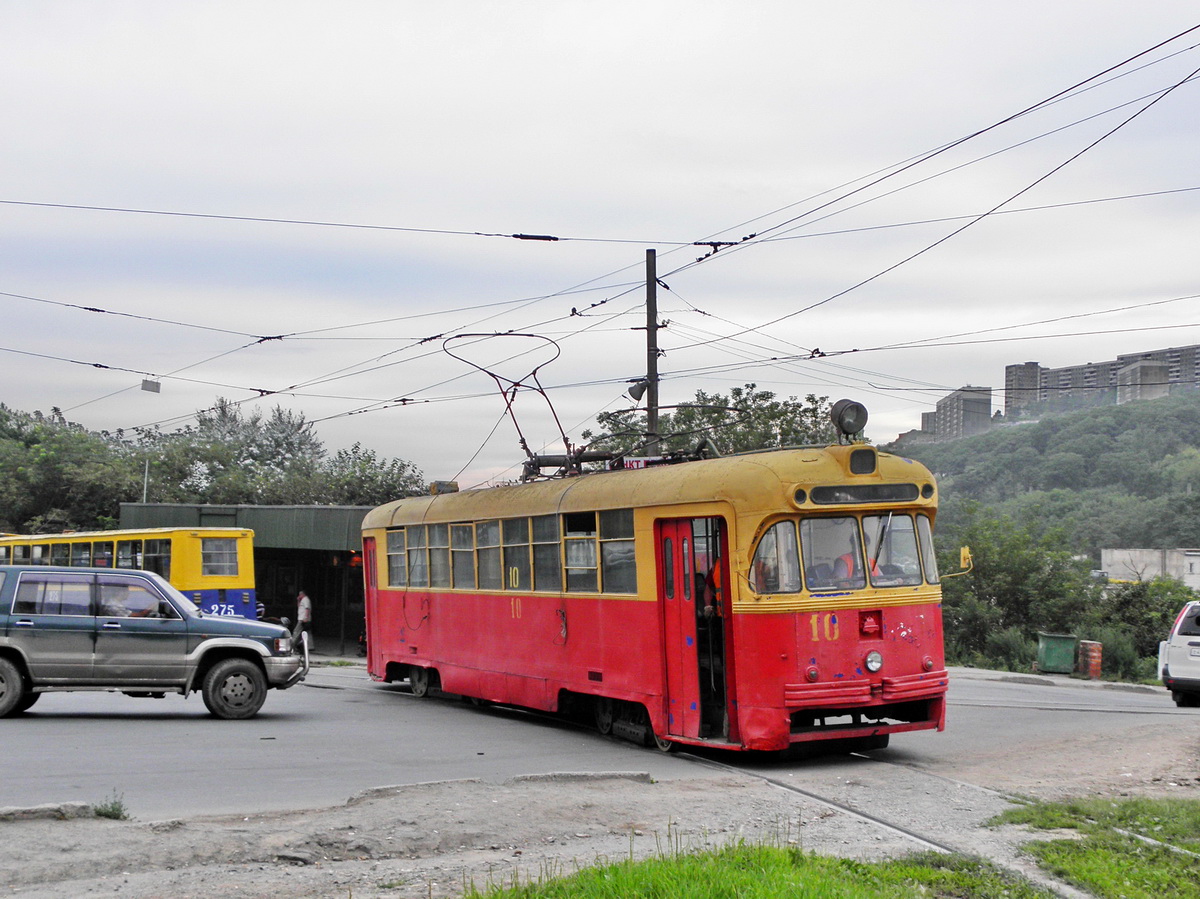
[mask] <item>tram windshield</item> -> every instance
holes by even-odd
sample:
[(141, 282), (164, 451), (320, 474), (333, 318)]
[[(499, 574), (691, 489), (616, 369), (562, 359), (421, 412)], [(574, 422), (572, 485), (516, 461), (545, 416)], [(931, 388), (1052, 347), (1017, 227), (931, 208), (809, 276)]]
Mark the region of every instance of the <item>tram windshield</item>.
[(852, 516), (804, 518), (798, 522), (791, 519), (776, 522), (763, 534), (756, 547), (750, 572), (750, 587), (759, 594), (797, 593), (806, 585), (810, 591), (864, 589), (869, 583), (876, 587), (899, 587), (938, 582), (928, 516), (891, 513), (864, 515), (861, 520)]

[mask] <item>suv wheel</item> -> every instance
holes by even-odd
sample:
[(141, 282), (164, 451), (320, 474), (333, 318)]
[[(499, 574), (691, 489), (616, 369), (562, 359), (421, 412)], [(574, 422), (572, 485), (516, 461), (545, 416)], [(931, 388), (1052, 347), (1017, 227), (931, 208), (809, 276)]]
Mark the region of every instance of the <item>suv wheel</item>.
[(24, 679), (18, 668), (8, 659), (0, 657), (0, 717), (5, 717), (25, 709), (29, 706), (22, 704), (26, 698), (26, 689)]
[(253, 717), (261, 708), (265, 700), (268, 687), (264, 673), (258, 666), (248, 660), (234, 658), (220, 661), (210, 669), (203, 681), (202, 694), (205, 705), (214, 716), (225, 719), (243, 719)]

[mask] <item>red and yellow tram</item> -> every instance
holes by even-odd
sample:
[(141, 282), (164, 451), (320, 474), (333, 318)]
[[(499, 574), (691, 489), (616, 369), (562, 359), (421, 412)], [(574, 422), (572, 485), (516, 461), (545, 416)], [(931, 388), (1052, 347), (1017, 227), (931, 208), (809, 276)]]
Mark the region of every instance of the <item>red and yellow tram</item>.
[(436, 688), (463, 696), (548, 711), (588, 708), (600, 730), (650, 742), (776, 751), (806, 741), (846, 739), (865, 749), (885, 746), (891, 733), (944, 728), (947, 679), (943, 654), (941, 595), (931, 536), (938, 497), (933, 477), (921, 464), (856, 444), (772, 451), (399, 500), (370, 511), (363, 524), (369, 672), (376, 681), (408, 680), (418, 696)]

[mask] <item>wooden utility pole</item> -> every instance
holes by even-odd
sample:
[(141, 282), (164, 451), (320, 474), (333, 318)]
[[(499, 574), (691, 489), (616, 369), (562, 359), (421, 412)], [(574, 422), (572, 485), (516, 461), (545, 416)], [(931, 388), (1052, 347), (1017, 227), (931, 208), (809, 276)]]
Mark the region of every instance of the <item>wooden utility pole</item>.
[(658, 428), (659, 401), (658, 384), (657, 301), (656, 250), (647, 248), (646, 253), (647, 373), (647, 439), (645, 451), (646, 456), (657, 456), (660, 452)]

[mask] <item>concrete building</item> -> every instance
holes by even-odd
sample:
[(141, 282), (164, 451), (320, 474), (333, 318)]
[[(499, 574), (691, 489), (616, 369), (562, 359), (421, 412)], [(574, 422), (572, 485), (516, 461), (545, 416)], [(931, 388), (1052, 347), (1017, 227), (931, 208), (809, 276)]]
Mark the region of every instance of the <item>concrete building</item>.
[[(1173, 389), (1195, 389), (1200, 386), (1200, 345), (1187, 346), (1120, 355), (1115, 360), (1051, 369), (1034, 362), (1009, 365), (1005, 370), (1005, 416), (1011, 419), (1028, 406), (1048, 402), (1065, 406), (1094, 404), (1103, 392), (1110, 392), (1119, 403), (1166, 395)], [(1127, 371), (1125, 394), (1121, 393), (1122, 372)]]
[(1117, 373), (1117, 404), (1160, 398), (1169, 395), (1169, 366), (1164, 363), (1151, 361), (1140, 361), (1121, 368)]
[(1148, 581), (1158, 577), (1171, 577), (1179, 580), (1192, 589), (1200, 589), (1200, 549), (1118, 549), (1101, 549), (1101, 568), (1110, 579), (1121, 581)]
[[(938, 441), (952, 440), (984, 432), (991, 426), (991, 387), (976, 387), (967, 385), (938, 401), (934, 415), (935, 435)], [(921, 424), (925, 424), (924, 416)]]

